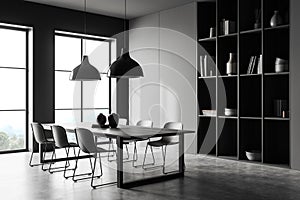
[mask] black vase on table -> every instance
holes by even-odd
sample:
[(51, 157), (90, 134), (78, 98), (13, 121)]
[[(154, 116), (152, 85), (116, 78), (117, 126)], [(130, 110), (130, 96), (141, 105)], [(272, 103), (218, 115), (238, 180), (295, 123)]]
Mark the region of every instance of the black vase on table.
[(112, 113), (112, 114), (108, 116), (109, 127), (110, 126), (112, 128), (117, 128), (119, 121), (120, 116), (118, 114), (114, 113)]
[(105, 125), (105, 124), (107, 120), (105, 115), (101, 113), (97, 116), (97, 123), (99, 124), (100, 128), (106, 128), (109, 126)]

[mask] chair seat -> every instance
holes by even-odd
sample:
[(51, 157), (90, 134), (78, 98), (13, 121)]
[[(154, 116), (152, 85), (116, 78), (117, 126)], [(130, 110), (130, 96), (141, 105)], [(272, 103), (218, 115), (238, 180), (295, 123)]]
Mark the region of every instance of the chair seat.
[(156, 147), (160, 147), (166, 145), (174, 145), (180, 143), (178, 142), (169, 142), (162, 140), (157, 140), (159, 141), (154, 141), (148, 142), (148, 145), (151, 146)]

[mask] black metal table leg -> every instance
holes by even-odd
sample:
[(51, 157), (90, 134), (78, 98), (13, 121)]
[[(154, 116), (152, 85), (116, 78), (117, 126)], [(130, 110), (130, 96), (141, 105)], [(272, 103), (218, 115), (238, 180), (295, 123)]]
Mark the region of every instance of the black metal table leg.
[(123, 138), (121, 137), (117, 137), (117, 187), (119, 188), (123, 188)]
[(184, 134), (180, 134), (179, 137), (179, 172), (183, 177), (184, 175), (185, 168), (184, 155)]
[(41, 144), (39, 144), (39, 157), (40, 163), (43, 163), (43, 145)]

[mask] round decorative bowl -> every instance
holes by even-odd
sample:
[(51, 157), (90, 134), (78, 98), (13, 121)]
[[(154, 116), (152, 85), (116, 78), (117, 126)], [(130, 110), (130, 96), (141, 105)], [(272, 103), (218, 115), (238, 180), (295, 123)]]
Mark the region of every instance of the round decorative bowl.
[(250, 151), (246, 151), (246, 156), (248, 160), (253, 161), (261, 161), (261, 151), (256, 150), (252, 150)]
[(275, 72), (278, 73), (283, 72), (287, 72), (288, 70), (288, 64), (275, 64)]

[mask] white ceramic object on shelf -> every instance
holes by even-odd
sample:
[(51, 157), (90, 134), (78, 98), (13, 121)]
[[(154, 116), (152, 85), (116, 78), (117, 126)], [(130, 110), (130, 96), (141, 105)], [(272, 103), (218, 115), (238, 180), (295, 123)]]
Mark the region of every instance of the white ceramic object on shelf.
[(283, 59), (279, 58), (276, 58), (275, 65), (275, 72), (278, 73), (283, 72), (287, 72), (289, 69), (288, 60)]
[(226, 65), (226, 74), (230, 76), (230, 75), (234, 75), (237, 74), (237, 63), (236, 58), (234, 53), (230, 53), (230, 57), (229, 60)]
[(203, 115), (208, 116), (216, 116), (216, 110), (202, 110)]
[(250, 151), (246, 151), (246, 156), (248, 160), (253, 161), (261, 161), (261, 151), (256, 150), (252, 150)]
[(274, 14), (271, 19), (270, 21), (270, 25), (271, 27), (275, 27), (281, 25), (282, 25), (283, 21), (281, 16), (279, 15), (279, 11), (275, 10), (274, 13)]
[(236, 116), (237, 114), (237, 109), (225, 108), (225, 113), (224, 111), (225, 116)]

